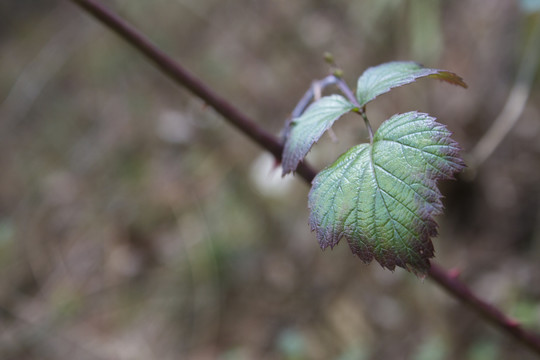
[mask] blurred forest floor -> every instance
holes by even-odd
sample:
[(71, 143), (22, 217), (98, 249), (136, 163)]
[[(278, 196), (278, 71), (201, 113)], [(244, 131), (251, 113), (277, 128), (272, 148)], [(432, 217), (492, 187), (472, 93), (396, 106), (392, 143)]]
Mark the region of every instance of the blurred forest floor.
[[(308, 226), (307, 185), (291, 176), (281, 179), (270, 158), (187, 91), (180, 89), (114, 34), (66, 0), (9, 0), (0, 2), (0, 359), (196, 359), (341, 359), (431, 359), (533, 359), (533, 355), (492, 328), (428, 280), (423, 281), (401, 270), (383, 271), (378, 264), (364, 265), (342, 244), (332, 251), (322, 252)], [(470, 86), (465, 90), (435, 81), (420, 81), (380, 98), (367, 109), (375, 128), (393, 113), (418, 110), (430, 113), (448, 126), (468, 156), (502, 110), (521, 67), (540, 14), (528, 12), (536, 2), (415, 0), (317, 1), (121, 0), (104, 2), (154, 40), (161, 48), (276, 135), (311, 81), (329, 74), (321, 54), (331, 51), (351, 87), (364, 69), (385, 61), (411, 60), (460, 74)], [(532, 58), (530, 95), (519, 120), (493, 153), (472, 175), (441, 184), (447, 213), (439, 219), (441, 233), (435, 241), (438, 264), (462, 270), (462, 279), (483, 297), (533, 329), (540, 330), (540, 85), (533, 82), (539, 63)], [(326, 136), (307, 158), (320, 169), (348, 147), (366, 139), (363, 123), (350, 119), (336, 125), (337, 144)]]

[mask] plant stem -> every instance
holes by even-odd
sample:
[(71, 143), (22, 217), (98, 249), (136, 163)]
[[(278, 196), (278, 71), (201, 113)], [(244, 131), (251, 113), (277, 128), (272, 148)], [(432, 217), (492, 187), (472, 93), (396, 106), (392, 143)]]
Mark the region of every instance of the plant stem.
[(365, 106), (360, 106), (357, 100), (352, 91), (347, 84), (342, 78), (337, 78), (337, 85), (339, 88), (348, 99), (352, 103), (357, 106), (357, 113), (361, 115), (364, 120), (366, 126), (369, 134), (370, 144), (374, 143), (373, 142), (373, 131), (369, 121), (367, 117), (366, 110)]
[(428, 274), (431, 279), (435, 281), (449, 293), (454, 297), (458, 299), (463, 303), (473, 309), (488, 322), (504, 331), (515, 339), (526, 345), (530, 349), (540, 355), (540, 336), (523, 328), (518, 321), (507, 316), (499, 309), (475, 296), (467, 286), (460, 281), (456, 276), (452, 276), (446, 271), (435, 264), (431, 264)]
[(357, 110), (354, 112), (362, 116), (363, 119), (368, 130), (370, 142), (372, 145), (373, 141), (373, 131), (366, 114), (365, 107), (361, 107), (358, 102), (353, 93), (344, 80), (340, 77), (334, 74), (319, 80), (314, 81), (294, 109), (290, 118), (287, 122), (286, 127), (288, 127), (291, 120), (298, 117), (302, 114), (313, 99), (317, 100), (316, 98), (317, 93), (321, 91), (326, 87), (330, 85), (336, 84), (338, 87), (351, 103), (357, 106)]
[(302, 114), (308, 106), (311, 101), (316, 97), (317, 89), (321, 91), (325, 88), (330, 85), (336, 84), (338, 80), (334, 75), (330, 75), (322, 79), (314, 81), (312, 84), (298, 103), (294, 109), (291, 115), (292, 119), (296, 118), (302, 115)]
[[(276, 158), (280, 160), (283, 148), (279, 141), (249, 118), (184, 69), (154, 45), (145, 37), (130, 25), (94, 0), (70, 0), (76, 3), (122, 37), (141, 52), (168, 76), (200, 98), (222, 115), (225, 119), (240, 130), (263, 148), (272, 153)], [(464, 284), (456, 277), (435, 265), (432, 265), (429, 271), (430, 278), (446, 290), (454, 297), (468, 306), (488, 321), (529, 348), (540, 356), (540, 336), (523, 328), (515, 321), (505, 315), (495, 307), (479, 298)], [(297, 173), (309, 184), (317, 173), (304, 163), (297, 169)], [(339, 87), (343, 92), (344, 88), (352, 96), (350, 89)], [(344, 82), (340, 81), (337, 86), (343, 86)]]
[(373, 144), (373, 140), (374, 134), (366, 113), (365, 110), (365, 106), (360, 113), (360, 114), (364, 120), (369, 134), (370, 144)]
[[(281, 162), (282, 150), (282, 145), (273, 135), (268, 133), (251, 119), (227, 101), (212, 90), (171, 58), (155, 45), (145, 36), (120, 17), (112, 12), (95, 0), (70, 0), (77, 4), (120, 36), (144, 55), (170, 78), (204, 101), (234, 126), (272, 154), (277, 160)], [(313, 177), (316, 173), (304, 160), (295, 171), (302, 176)]]
[(338, 87), (351, 103), (352, 103), (358, 107), (358, 109), (362, 109), (352, 91), (344, 80), (341, 78), (336, 77), (337, 81), (337, 83), (336, 81)]

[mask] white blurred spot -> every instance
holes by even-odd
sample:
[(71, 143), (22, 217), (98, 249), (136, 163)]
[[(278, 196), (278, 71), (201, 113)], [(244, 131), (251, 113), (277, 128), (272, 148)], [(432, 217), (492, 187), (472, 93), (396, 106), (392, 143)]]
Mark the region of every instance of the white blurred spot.
[(290, 191), (293, 180), (294, 181), (292, 176), (281, 177), (282, 171), (280, 166), (276, 166), (275, 160), (273, 156), (267, 153), (263, 153), (253, 163), (250, 170), (250, 178), (256, 189), (263, 195), (269, 197), (278, 197), (285, 196)]
[(194, 130), (192, 117), (188, 114), (183, 113), (171, 110), (166, 110), (161, 113), (158, 119), (156, 132), (159, 138), (166, 142), (177, 144), (185, 144), (190, 142), (193, 136)]

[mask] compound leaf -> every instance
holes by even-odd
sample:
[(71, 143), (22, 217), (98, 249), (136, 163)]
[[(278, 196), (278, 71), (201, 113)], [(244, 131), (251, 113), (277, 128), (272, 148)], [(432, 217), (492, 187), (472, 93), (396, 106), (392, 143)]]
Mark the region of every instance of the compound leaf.
[(302, 115), (291, 122), (287, 137), (285, 142), (282, 160), (283, 174), (295, 171), (299, 163), (306, 155), (314, 143), (318, 141), (325, 131), (329, 129), (338, 118), (356, 107), (342, 96), (338, 95), (330, 95), (322, 98), (310, 105)]
[(436, 185), (438, 180), (450, 178), (464, 167), (457, 143), (450, 138), (450, 132), (433, 118), (424, 113), (411, 112), (396, 115), (384, 122), (374, 136), (373, 144), (359, 144), (339, 157), (337, 161), (316, 176), (309, 195), (310, 225), (316, 232), (321, 248), (333, 247), (345, 236), (353, 253), (368, 264), (375, 258), (382, 266), (392, 270), (397, 266), (423, 275), (430, 267), (429, 259), (435, 255), (430, 238), (437, 234), (437, 225), (432, 216), (442, 213), (441, 194)]
[(414, 82), (416, 79), (426, 77), (434, 78), (465, 87), (468, 87), (459, 76), (451, 72), (437, 69), (424, 68), (422, 65), (414, 62), (389, 62), (373, 67), (367, 69), (360, 77), (357, 84), (356, 96), (360, 106), (362, 107), (378, 96), (389, 91), (393, 88)]

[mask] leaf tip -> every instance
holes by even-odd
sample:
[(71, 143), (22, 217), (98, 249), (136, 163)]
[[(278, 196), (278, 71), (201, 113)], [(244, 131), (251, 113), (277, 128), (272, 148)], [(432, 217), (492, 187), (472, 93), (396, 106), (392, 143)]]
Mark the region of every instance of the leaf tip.
[(435, 73), (428, 76), (428, 78), (433, 78), (450, 83), (451, 84), (463, 87), (464, 88), (468, 88), (468, 86), (462, 78), (458, 75), (449, 71), (441, 70), (440, 70)]

